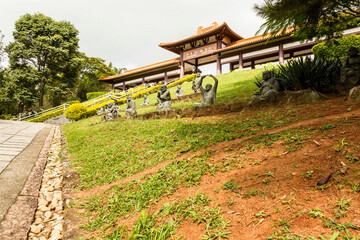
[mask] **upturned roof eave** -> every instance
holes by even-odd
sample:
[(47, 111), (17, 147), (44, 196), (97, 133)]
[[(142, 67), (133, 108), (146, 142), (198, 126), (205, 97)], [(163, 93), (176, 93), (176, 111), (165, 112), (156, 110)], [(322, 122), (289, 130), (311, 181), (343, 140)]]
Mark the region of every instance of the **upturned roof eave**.
[(111, 82), (133, 75), (137, 75), (137, 74), (149, 71), (152, 71), (156, 69), (161, 68), (168, 67), (168, 66), (180, 64), (180, 58), (173, 58), (175, 59), (170, 59), (165, 61), (149, 65), (134, 69), (129, 70), (124, 72), (120, 74), (100, 78), (99, 81), (106, 82)]
[[(249, 46), (254, 45), (268, 41), (276, 40), (276, 41), (288, 39), (292, 37), (291, 35), (293, 32), (290, 28), (285, 34), (274, 36), (276, 37), (270, 38), (270, 33), (265, 35), (258, 35), (250, 38), (244, 39), (237, 41), (226, 47), (213, 51), (213, 54), (221, 53), (224, 52), (236, 49), (236, 48), (240, 48)], [(257, 39), (258, 37), (258, 41)]]
[(188, 37), (181, 39), (177, 41), (164, 43), (160, 43), (159, 46), (163, 48), (174, 52), (174, 50), (169, 50), (176, 47), (177, 46), (183, 45), (187, 43), (205, 38), (213, 35), (219, 33), (224, 30), (224, 28), (232, 35), (232, 39), (234, 40), (238, 40), (243, 39), (243, 37), (234, 32), (225, 22), (224, 23), (217, 27), (206, 32), (199, 34), (192, 35)]

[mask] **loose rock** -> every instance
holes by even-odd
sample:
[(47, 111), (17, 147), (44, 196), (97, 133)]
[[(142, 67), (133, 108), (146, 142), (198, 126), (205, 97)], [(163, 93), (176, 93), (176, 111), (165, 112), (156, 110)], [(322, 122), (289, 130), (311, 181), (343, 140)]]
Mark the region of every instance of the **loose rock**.
[(61, 134), (60, 129), (58, 126), (55, 131), (54, 138), (51, 145), (47, 161), (46, 167), (44, 171), (38, 204), (37, 212), (35, 214), (35, 219), (31, 227), (31, 230), (29, 234), (29, 239), (34, 240), (45, 240), (49, 239), (54, 240), (62, 239), (63, 235), (63, 228), (64, 220), (62, 215), (63, 205), (62, 191), (63, 169), (58, 157), (61, 147)]

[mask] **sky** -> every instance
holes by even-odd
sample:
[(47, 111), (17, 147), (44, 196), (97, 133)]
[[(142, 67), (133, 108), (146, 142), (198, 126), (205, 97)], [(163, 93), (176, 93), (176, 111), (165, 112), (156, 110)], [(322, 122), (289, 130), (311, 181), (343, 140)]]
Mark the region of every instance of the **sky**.
[(70, 21), (79, 31), (79, 39), (80, 51), (91, 57), (99, 57), (107, 61), (106, 63), (112, 62), (113, 66), (130, 69), (144, 66), (177, 57), (179, 56), (159, 47), (158, 44), (164, 42), (171, 42), (195, 34), (198, 26), (208, 27), (217, 21), (219, 25), (225, 22), (237, 33), (245, 38), (254, 36), (259, 29), (264, 20), (257, 16), (253, 9), (254, 3), (262, 3), (263, 0), (132, 0), (21, 0), (2, 0), (0, 11), (0, 30), (4, 36), (3, 43), (7, 44), (13, 40), (12, 34), (15, 22), (23, 15), (27, 13), (41, 13), (58, 21)]

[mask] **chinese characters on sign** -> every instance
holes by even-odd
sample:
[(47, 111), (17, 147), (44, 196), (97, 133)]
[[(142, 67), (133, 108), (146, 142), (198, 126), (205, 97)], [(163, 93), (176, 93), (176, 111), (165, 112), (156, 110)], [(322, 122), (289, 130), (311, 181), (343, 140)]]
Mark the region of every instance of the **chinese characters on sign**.
[(196, 58), (207, 55), (211, 54), (212, 52), (213, 51), (217, 49), (217, 43), (212, 43), (214, 44), (211, 44), (204, 46), (193, 49), (188, 50), (184, 52), (184, 60), (187, 60)]

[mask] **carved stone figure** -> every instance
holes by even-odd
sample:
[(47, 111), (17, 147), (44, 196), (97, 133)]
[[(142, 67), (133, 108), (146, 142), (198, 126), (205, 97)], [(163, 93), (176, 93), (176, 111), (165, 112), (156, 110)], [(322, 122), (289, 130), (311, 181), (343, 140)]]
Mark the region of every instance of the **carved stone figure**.
[(106, 121), (106, 117), (104, 108), (103, 107), (99, 107), (97, 113), (97, 115), (101, 116), (101, 121)]
[(200, 88), (201, 84), (200, 85), (201, 74), (199, 73), (198, 72), (197, 77), (194, 81), (193, 79), (192, 85), (192, 89), (194, 92), (195, 93), (199, 93), (201, 92)]
[[(216, 103), (216, 96), (218, 84), (218, 81), (213, 75), (209, 74), (211, 75), (206, 75), (202, 76), (199, 80), (199, 88), (202, 95), (202, 102), (200, 103), (195, 103), (195, 105), (211, 105)], [(213, 87), (211, 84), (206, 84), (204, 89), (202, 86), (203, 79), (208, 76), (212, 78), (214, 78), (213, 79), (215, 83)]]
[(280, 91), (280, 85), (277, 79), (272, 77), (270, 71), (264, 71), (262, 74), (263, 81), (262, 82), (259, 90), (259, 94), (258, 95), (254, 95), (254, 98), (265, 98), (275, 93), (281, 92)]
[(149, 104), (149, 100), (147, 95), (144, 95), (144, 101), (141, 105), (140, 103), (141, 108), (143, 106), (148, 106)]
[(134, 100), (132, 99), (131, 95), (128, 95), (127, 98), (127, 107), (125, 111), (125, 115), (129, 117), (134, 116), (138, 115), (137, 114), (136, 109), (136, 104)]
[(340, 78), (340, 82), (336, 83), (336, 87), (342, 95), (343, 94), (347, 94), (351, 88), (352, 89), (355, 86), (360, 85), (360, 57), (358, 49), (354, 47), (350, 47), (348, 50), (348, 56), (344, 58), (343, 62), (343, 66), (341, 70)]
[(161, 110), (163, 111), (172, 110), (171, 105), (171, 96), (169, 90), (168, 90), (166, 85), (162, 85), (161, 88), (160, 92), (158, 92), (157, 98), (158, 104), (156, 110)]
[(182, 96), (184, 96), (184, 92), (180, 84), (179, 86), (178, 84), (177, 89), (175, 93), (175, 97), (178, 98)]
[(119, 115), (119, 108), (116, 104), (116, 101), (115, 103), (109, 102), (108, 102), (105, 109), (105, 119), (106, 121), (110, 121), (116, 119)]

